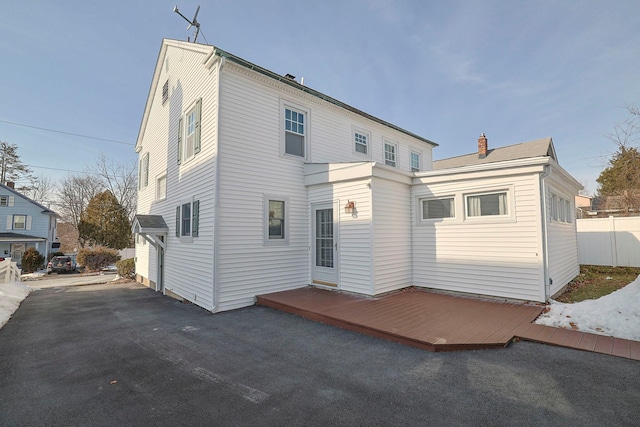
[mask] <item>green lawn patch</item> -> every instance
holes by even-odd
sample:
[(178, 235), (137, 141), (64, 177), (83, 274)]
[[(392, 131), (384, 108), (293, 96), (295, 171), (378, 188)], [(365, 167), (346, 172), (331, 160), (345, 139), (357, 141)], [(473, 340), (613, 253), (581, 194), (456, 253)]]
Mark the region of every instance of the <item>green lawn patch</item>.
[(556, 300), (564, 303), (573, 303), (591, 299), (596, 299), (609, 294), (621, 288), (634, 281), (640, 274), (640, 268), (628, 267), (616, 267), (585, 265), (580, 265), (580, 274), (569, 283), (564, 293), (559, 296)]

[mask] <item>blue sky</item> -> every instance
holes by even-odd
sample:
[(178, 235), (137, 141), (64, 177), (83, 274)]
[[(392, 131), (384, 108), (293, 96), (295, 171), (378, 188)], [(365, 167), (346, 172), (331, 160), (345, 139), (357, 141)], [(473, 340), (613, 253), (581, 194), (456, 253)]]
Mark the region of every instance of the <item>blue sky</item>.
[[(89, 169), (101, 151), (114, 160), (136, 162), (133, 149), (162, 38), (187, 39), (186, 22), (171, 10), (175, 4), (190, 18), (198, 4), (202, 4), (198, 18), (205, 41), (278, 73), (304, 77), (306, 85), (440, 144), (433, 152), (436, 159), (475, 152), (479, 133), (486, 132), (491, 148), (552, 136), (561, 165), (593, 193), (606, 156), (617, 148), (603, 136), (628, 117), (624, 106), (640, 103), (640, 1), (411, 1), (360, 0), (290, 1), (111, 0), (107, 2), (23, 0), (3, 3), (0, 18), (0, 140), (18, 145), (21, 158), (36, 174), (58, 179), (73, 171)], [(45, 131), (8, 122), (123, 142), (111, 142)]]

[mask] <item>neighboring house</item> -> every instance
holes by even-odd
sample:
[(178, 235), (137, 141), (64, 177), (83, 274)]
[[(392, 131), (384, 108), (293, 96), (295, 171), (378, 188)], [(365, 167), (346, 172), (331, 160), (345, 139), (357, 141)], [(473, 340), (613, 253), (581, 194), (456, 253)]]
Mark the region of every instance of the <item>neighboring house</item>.
[(214, 312), (252, 305), (256, 295), (313, 285), (373, 296), (410, 286), (544, 302), (578, 273), (573, 199), (581, 186), (558, 165), (551, 138), (488, 151), (486, 137), (479, 138), (479, 153), (433, 163), (432, 150), (437, 144), (363, 112), (296, 82), (292, 76), (281, 76), (215, 47), (164, 39), (160, 51), (136, 146), (139, 157), (138, 208), (133, 227), (136, 237), (136, 270), (139, 281), (157, 290), (181, 297)]
[(592, 197), (588, 196), (581, 195), (577, 195), (575, 198), (576, 216), (578, 219), (587, 218), (594, 214), (592, 211)]
[(0, 257), (10, 257), (20, 265), (23, 254), (27, 248), (34, 247), (46, 258), (51, 251), (52, 244), (55, 245), (56, 229), (56, 215), (53, 211), (30, 199), (14, 189), (13, 182), (6, 185), (0, 185), (0, 217), (5, 218), (0, 223)]

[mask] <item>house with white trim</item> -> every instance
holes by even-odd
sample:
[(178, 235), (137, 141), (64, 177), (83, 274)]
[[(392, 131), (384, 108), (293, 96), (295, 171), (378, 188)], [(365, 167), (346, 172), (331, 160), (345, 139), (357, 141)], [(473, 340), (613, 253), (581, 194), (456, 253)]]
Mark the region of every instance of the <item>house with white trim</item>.
[(52, 246), (56, 244), (56, 233), (57, 217), (56, 213), (15, 190), (13, 183), (8, 181), (7, 185), (0, 184), (0, 217), (5, 220), (0, 222), (0, 248), (0, 258), (10, 257), (20, 266), (22, 256), (27, 249), (32, 247), (36, 249), (46, 258), (52, 250)]
[(161, 46), (135, 148), (139, 158), (138, 206), (132, 229), (136, 234), (136, 271), (138, 281), (154, 289), (187, 300), (213, 312), (253, 305), (256, 295), (292, 289), (310, 285), (373, 296), (411, 286), (445, 291), (544, 302), (578, 274), (574, 200), (581, 185), (559, 166), (551, 138), (491, 150), (483, 134), (478, 140), (478, 151), (469, 155), (433, 162), (432, 151), (438, 144), (307, 87), (290, 75), (280, 75), (213, 46), (165, 39)]

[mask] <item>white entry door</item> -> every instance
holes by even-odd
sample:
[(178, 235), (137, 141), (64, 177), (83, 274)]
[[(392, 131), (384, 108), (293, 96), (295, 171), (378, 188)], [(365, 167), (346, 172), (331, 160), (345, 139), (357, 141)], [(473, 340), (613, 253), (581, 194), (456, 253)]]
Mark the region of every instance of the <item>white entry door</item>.
[(312, 205), (312, 233), (313, 237), (312, 268), (312, 278), (314, 283), (330, 286), (337, 286), (337, 276), (338, 242), (336, 230), (335, 211), (332, 203)]

